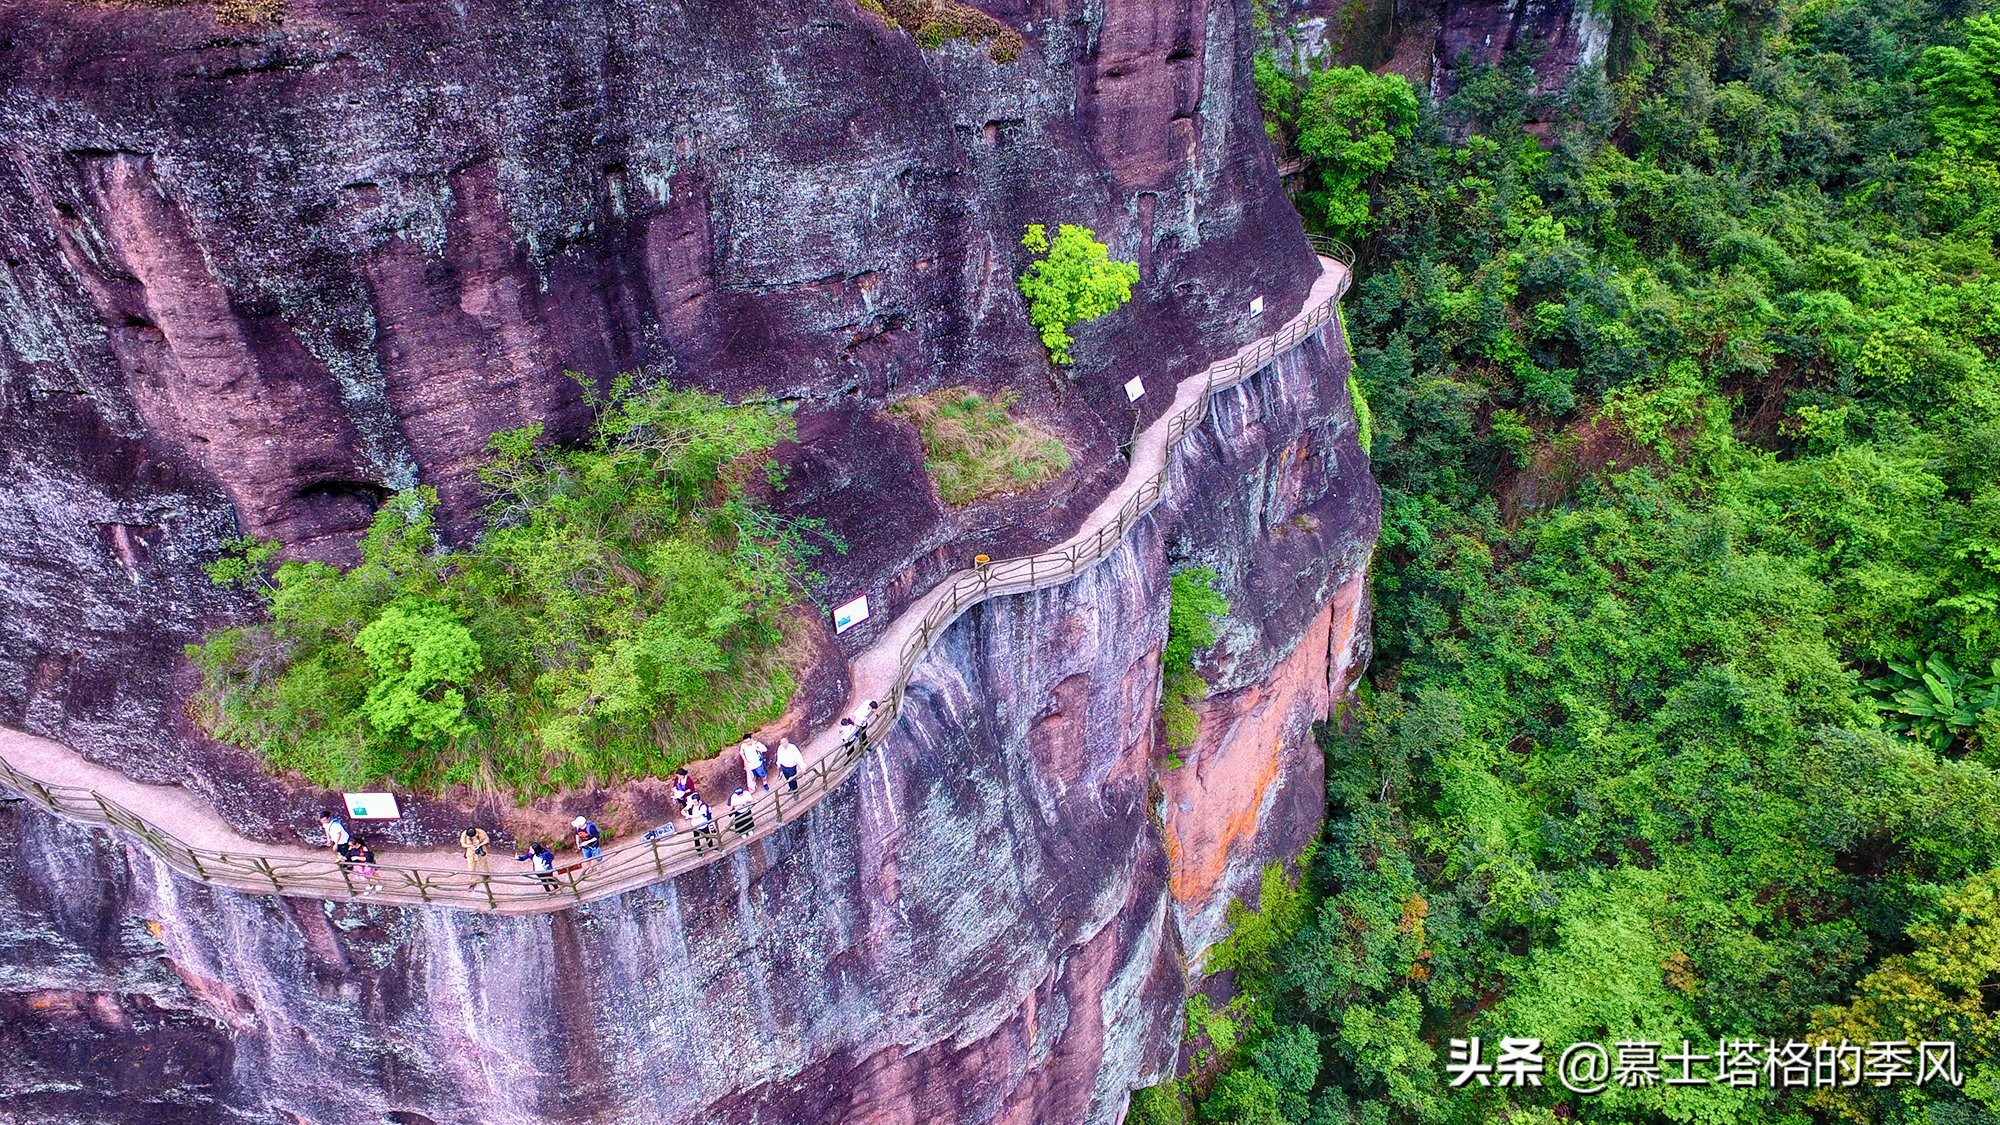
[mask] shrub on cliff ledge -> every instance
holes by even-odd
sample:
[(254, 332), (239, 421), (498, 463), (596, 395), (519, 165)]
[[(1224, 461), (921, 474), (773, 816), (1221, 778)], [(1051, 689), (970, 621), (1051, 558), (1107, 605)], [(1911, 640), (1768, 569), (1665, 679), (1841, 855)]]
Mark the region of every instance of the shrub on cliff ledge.
[(946, 504), (960, 506), (983, 498), (1026, 489), (1059, 475), (1070, 467), (1070, 457), (1060, 441), (1032, 422), (1015, 419), (1008, 410), (1017, 395), (988, 398), (961, 386), (906, 400), (892, 406), (890, 411), (910, 419), (918, 428), (925, 450), (925, 465)]
[(1110, 259), (1107, 245), (1097, 241), (1092, 230), (1069, 224), (1060, 225), (1054, 241), (1049, 239), (1042, 223), (1028, 225), (1021, 244), (1040, 257), (1032, 262), (1017, 284), (1030, 305), (1029, 316), (1056, 365), (1072, 364), (1070, 326), (1110, 313), (1130, 299), (1132, 288), (1140, 278), (1136, 264)]
[(857, 0), (858, 6), (880, 17), (891, 26), (908, 29), (922, 47), (935, 48), (952, 39), (989, 40), (988, 56), (995, 62), (1006, 63), (1017, 59), (1026, 44), (1021, 33), (981, 10), (958, 0)]
[(728, 404), (710, 395), (661, 387), (639, 392), (621, 376), (581, 448), (548, 447), (535, 426), (495, 435), (483, 480), (493, 494), (486, 529), (468, 549), (446, 549), (433, 527), (437, 496), (426, 487), (391, 498), (362, 542), (360, 564), (344, 571), (317, 561), (273, 564), (272, 545), (240, 541), (210, 573), (219, 582), (257, 589), (271, 605), (269, 621), (220, 631), (189, 651), (204, 673), (206, 714), (217, 737), (257, 750), (273, 765), (340, 789), (384, 781), (423, 791), (464, 782), (524, 794), (663, 771), (723, 744), (781, 711), (794, 682), (778, 653), (784, 611), (808, 574), (810, 525), (781, 519), (750, 504), (742, 484), (768, 468), (767, 452), (793, 432), (783, 412)]
[(1197, 566), (1172, 574), (1167, 636), (1162, 652), (1162, 717), (1170, 749), (1177, 751), (1192, 747), (1198, 733), (1198, 717), (1191, 706), (1207, 696), (1208, 685), (1193, 665), (1194, 653), (1216, 643), (1215, 622), (1228, 613), (1231, 604), (1213, 587), (1218, 575), (1211, 569)]

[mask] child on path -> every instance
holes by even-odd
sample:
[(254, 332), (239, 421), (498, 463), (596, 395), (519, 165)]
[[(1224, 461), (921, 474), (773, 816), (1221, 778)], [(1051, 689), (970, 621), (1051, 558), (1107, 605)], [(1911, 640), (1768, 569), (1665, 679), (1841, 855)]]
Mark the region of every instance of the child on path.
[(362, 894), (372, 894), (380, 889), (380, 884), (376, 882), (377, 870), (374, 865), (375, 859), (373, 851), (362, 839), (354, 838), (349, 846), (346, 857), (351, 863), (353, 875), (364, 884)]
[(739, 747), (745, 771), (745, 788), (761, 784), (763, 789), (768, 790), (766, 759), (768, 748), (765, 744), (747, 734)]
[(787, 783), (788, 791), (797, 792), (796, 776), (803, 764), (803, 755), (801, 749), (787, 737), (782, 739), (777, 750), (777, 764), (782, 777)]

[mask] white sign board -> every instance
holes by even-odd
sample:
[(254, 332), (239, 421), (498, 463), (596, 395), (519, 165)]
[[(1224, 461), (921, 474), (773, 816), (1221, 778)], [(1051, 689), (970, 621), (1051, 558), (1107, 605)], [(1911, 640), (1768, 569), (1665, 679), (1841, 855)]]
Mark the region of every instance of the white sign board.
[(1264, 306), (1264, 298), (1260, 295), (1252, 300), (1250, 304), (1250, 314), (1254, 316), (1262, 313)]
[(1123, 385), (1128, 396), (1128, 401), (1137, 401), (1144, 393), (1144, 389), (1142, 377), (1135, 377)]
[(863, 595), (834, 609), (832, 615), (836, 633), (842, 633), (869, 618), (869, 610), (867, 596)]
[(400, 818), (400, 812), (396, 797), (392, 793), (380, 792), (343, 792), (344, 804), (352, 820), (392, 820)]

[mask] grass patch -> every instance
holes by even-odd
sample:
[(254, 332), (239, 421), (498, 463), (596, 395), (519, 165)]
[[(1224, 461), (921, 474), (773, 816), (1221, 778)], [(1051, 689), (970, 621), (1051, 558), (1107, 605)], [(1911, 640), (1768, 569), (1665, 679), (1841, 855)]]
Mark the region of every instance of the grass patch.
[(891, 26), (906, 29), (924, 48), (937, 48), (949, 40), (960, 39), (989, 42), (988, 55), (994, 62), (1007, 63), (1018, 58), (1025, 45), (1020, 32), (973, 6), (957, 0), (857, 0), (859, 7), (880, 17)]
[(911, 420), (919, 429), (925, 452), (925, 465), (946, 504), (957, 507), (984, 498), (1034, 487), (1067, 471), (1072, 459), (1059, 440), (1032, 422), (1015, 418), (1008, 410), (1018, 397), (1010, 393), (993, 399), (960, 386), (901, 401), (890, 408), (891, 412)]
[(787, 413), (660, 386), (642, 390), (624, 376), (598, 407), (596, 430), (580, 448), (547, 445), (536, 426), (494, 435), (482, 479), (492, 495), (485, 530), (471, 546), (450, 549), (434, 530), (436, 495), (425, 487), (390, 498), (362, 543), (360, 564), (343, 570), (318, 562), (278, 562), (278, 543), (239, 541), (209, 571), (215, 582), (255, 590), (270, 607), (266, 620), (214, 632), (188, 651), (205, 678), (197, 717), (218, 737), (256, 751), (275, 769), (295, 770), (330, 788), (355, 789), (379, 782), (422, 793), (461, 784), (526, 797), (574, 786), (666, 773), (688, 758), (705, 756), (781, 713), (795, 687), (799, 642), (786, 636), (796, 594), (815, 580), (807, 565), (817, 524), (783, 519), (751, 503), (743, 484), (777, 472), (768, 451), (794, 432)]

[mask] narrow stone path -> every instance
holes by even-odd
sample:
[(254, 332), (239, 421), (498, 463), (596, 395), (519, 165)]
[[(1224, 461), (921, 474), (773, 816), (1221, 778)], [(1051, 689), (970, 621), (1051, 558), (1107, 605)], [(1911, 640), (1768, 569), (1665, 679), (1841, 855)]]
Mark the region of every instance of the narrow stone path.
[[(633, 889), (713, 861), (777, 831), (842, 782), (866, 754), (866, 744), (842, 744), (835, 729), (811, 738), (796, 793), (779, 782), (752, 808), (748, 826), (739, 828), (720, 804), (714, 808), (717, 831), (706, 839), (686, 831), (614, 844), (589, 865), (564, 857), (553, 881), (537, 880), (509, 855), (493, 854), (490, 873), (467, 873), (457, 848), (396, 850), (381, 858), (373, 875), (343, 865), (325, 848), (250, 840), (239, 835), (200, 796), (180, 787), (145, 784), (91, 761), (61, 743), (0, 726), (0, 782), (59, 815), (121, 830), (182, 875), (246, 892), (413, 905), (433, 904), (517, 914), (560, 909)], [(852, 695), (844, 714), (866, 699), (883, 701), (866, 743), (879, 744), (894, 725), (909, 673), (945, 628), (970, 607), (989, 598), (1061, 585), (1110, 552), (1163, 495), (1171, 451), (1206, 415), (1211, 396), (1239, 384), (1333, 319), (1349, 280), (1348, 266), (1322, 255), (1322, 271), (1297, 316), (1175, 387), (1174, 404), (1134, 442), (1128, 474), (1083, 520), (1077, 533), (1048, 551), (953, 574), (908, 606), (875, 641), (849, 661)]]

